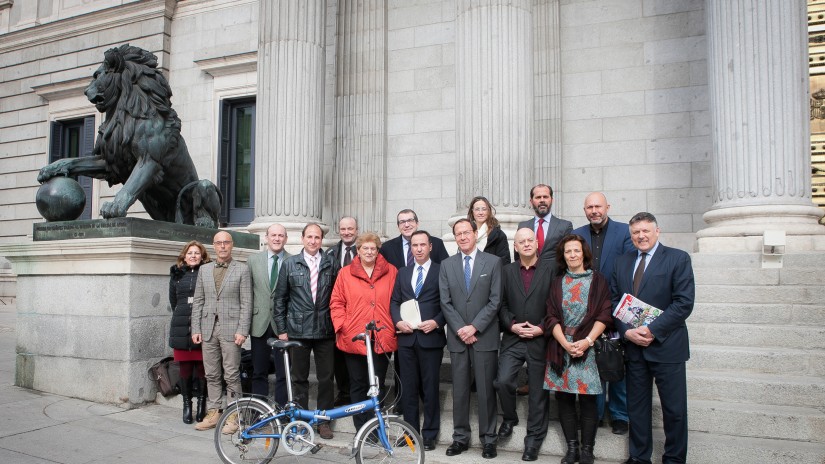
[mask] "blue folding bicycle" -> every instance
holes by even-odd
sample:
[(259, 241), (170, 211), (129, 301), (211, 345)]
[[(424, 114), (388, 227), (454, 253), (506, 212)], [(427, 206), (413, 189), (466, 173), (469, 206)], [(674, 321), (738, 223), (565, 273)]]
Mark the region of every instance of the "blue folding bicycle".
[[(217, 423), (214, 439), (217, 452), (223, 462), (229, 464), (252, 463), (268, 463), (275, 455), (280, 442), (291, 455), (301, 455), (318, 452), (322, 446), (314, 442), (315, 434), (313, 427), (320, 422), (334, 420), (373, 410), (376, 416), (365, 423), (355, 434), (351, 452), (357, 463), (372, 462), (424, 463), (424, 453), (419, 435), (412, 426), (398, 417), (382, 411), (379, 399), (378, 379), (374, 371), (372, 345), (373, 334), (385, 328), (380, 328), (372, 321), (366, 325), (366, 330), (352, 339), (365, 341), (369, 376), (371, 380), (367, 400), (329, 410), (309, 410), (300, 408), (293, 400), (289, 358), (287, 349), (302, 345), (296, 341), (286, 341), (270, 338), (268, 344), (282, 352), (287, 377), (288, 403), (282, 407), (257, 397), (244, 397), (229, 404)], [(238, 430), (231, 434), (222, 434), (223, 425), (237, 417)]]

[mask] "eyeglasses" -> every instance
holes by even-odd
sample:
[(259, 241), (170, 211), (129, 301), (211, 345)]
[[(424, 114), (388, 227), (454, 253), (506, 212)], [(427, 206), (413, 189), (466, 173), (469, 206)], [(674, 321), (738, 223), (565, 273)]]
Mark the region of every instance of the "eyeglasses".
[(473, 212), (487, 212), (488, 210), (488, 208), (486, 207), (475, 207), (474, 209), (473, 207)]
[(399, 220), (397, 222), (398, 225), (413, 224), (417, 222), (415, 218), (409, 218), (411, 219)]
[(457, 233), (456, 233), (453, 235), (457, 238), (459, 238), (473, 235), (473, 232), (471, 231), (465, 231)]
[(232, 244), (234, 242), (232, 241), (217, 241), (213, 242), (214, 247), (215, 246), (227, 246)]

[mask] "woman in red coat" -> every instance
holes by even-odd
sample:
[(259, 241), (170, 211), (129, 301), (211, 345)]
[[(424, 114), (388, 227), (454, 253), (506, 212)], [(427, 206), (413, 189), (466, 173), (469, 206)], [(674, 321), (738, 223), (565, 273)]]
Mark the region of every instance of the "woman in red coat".
[[(397, 273), (397, 269), (386, 261), (378, 252), (381, 242), (379, 237), (372, 233), (363, 233), (356, 240), (357, 255), (349, 266), (342, 267), (337, 277), (330, 301), (331, 316), (335, 331), (337, 347), (345, 353), (347, 367), (350, 378), (350, 397), (353, 402), (366, 401), (370, 381), (367, 370), (366, 350), (364, 341), (352, 341), (353, 337), (364, 331), (367, 323), (374, 320), (378, 327), (384, 327), (382, 331), (377, 332), (373, 341), (373, 356), (375, 373), (379, 380), (380, 393), (385, 393), (384, 381), (389, 363), (389, 354), (397, 350), (397, 341), (390, 311), (390, 300)], [(366, 413), (353, 416), (356, 431), (369, 419), (372, 413)]]

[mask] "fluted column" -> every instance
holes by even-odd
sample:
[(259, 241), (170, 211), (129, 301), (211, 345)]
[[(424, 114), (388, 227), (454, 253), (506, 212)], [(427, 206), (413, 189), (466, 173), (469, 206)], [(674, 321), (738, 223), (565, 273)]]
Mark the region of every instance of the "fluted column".
[(476, 195), (483, 194), (496, 206), (498, 219), (506, 223), (521, 219), (527, 211), (527, 193), (534, 179), (533, 132), (534, 117), (533, 32), (532, 0), (457, 0), (456, 35), (456, 147), (458, 163), (457, 182), (457, 216), (465, 216), (469, 201)]
[[(534, 154), (535, 178), (531, 184), (548, 183), (556, 190), (561, 187), (561, 156), (562, 152), (561, 133), (561, 91), (559, 5), (559, 0), (534, 0), (534, 67), (535, 117)], [(560, 202), (554, 205), (554, 212), (559, 213)]]
[[(326, 0), (268, 0), (260, 2), (259, 12), (258, 69), (258, 90), (256, 107), (255, 212), (256, 218), (249, 227), (250, 231), (259, 233), (274, 221), (284, 224), (288, 230), (302, 228), (306, 222), (318, 222), (321, 218), (323, 191), (322, 175), (325, 59), (325, 24)], [(299, 236), (290, 233), (290, 243)]]
[(713, 148), (713, 208), (703, 216), (710, 227), (697, 233), (701, 249), (704, 239), (715, 237), (736, 237), (760, 235), (766, 230), (784, 230), (789, 235), (825, 234), (825, 229), (816, 222), (823, 214), (811, 201), (810, 135), (808, 107), (809, 94), (808, 81), (806, 5), (805, 0), (709, 0), (706, 4)]
[(332, 176), (332, 212), (335, 220), (345, 215), (357, 217), (361, 230), (384, 233), (386, 178), (385, 95), (385, 59), (386, 47), (385, 0), (339, 0), (335, 101), (336, 121), (334, 164)]

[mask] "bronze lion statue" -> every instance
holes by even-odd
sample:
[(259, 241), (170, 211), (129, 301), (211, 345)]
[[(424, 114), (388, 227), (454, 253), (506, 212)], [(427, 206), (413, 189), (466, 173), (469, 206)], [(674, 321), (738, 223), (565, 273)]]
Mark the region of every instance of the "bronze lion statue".
[(140, 48), (125, 44), (105, 51), (103, 62), (93, 75), (93, 80), (85, 90), (85, 95), (106, 118), (100, 125), (92, 156), (58, 160), (42, 168), (37, 179), (41, 184), (56, 176), (73, 176), (82, 175), (105, 180), (111, 185), (124, 184), (112, 201), (102, 204), (100, 213), (103, 218), (124, 217), (133, 203), (138, 199), (153, 219), (217, 228), (221, 202), (220, 192), (209, 180), (200, 180), (180, 131), (181, 122), (170, 101), (172, 91), (165, 78), (158, 68), (156, 55)]

